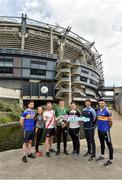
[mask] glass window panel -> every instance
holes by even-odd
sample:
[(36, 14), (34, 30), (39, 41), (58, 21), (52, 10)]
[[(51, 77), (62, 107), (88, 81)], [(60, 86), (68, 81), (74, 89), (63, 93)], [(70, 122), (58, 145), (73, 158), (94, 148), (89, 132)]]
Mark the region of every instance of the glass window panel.
[(14, 67), (21, 67), (21, 60), (23, 59), (15, 57), (14, 60)]
[(82, 70), (82, 73), (89, 74), (89, 72), (85, 70)]
[(0, 66), (4, 66), (4, 62), (0, 61)]
[(38, 69), (38, 74), (40, 75), (44, 75), (45, 76), (46, 75), (46, 71), (41, 69)]
[(38, 78), (43, 79), (47, 78), (46, 77), (45, 75), (41, 76), (40, 74), (38, 77)]
[(5, 66), (8, 67), (13, 67), (13, 62), (5, 62)]
[(47, 71), (46, 74), (46, 78), (48, 79), (52, 79), (53, 72), (49, 71)]
[(39, 84), (37, 83), (33, 83), (31, 84), (32, 92), (32, 96), (39, 96)]
[(38, 69), (38, 64), (31, 64), (31, 68), (33, 68), (34, 70), (34, 68)]
[(30, 59), (26, 58), (23, 58), (23, 67), (26, 67), (30, 68)]
[(92, 84), (96, 86), (97, 86), (97, 84), (94, 80), (90, 79), (90, 84)]
[(22, 94), (25, 96), (29, 96), (30, 94), (30, 85), (28, 81), (23, 81), (22, 86), (23, 86), (22, 89)]
[(47, 64), (47, 69), (50, 70), (54, 70), (54, 62), (48, 61)]
[(9, 67), (5, 67), (4, 69), (6, 74), (8, 73), (9, 74), (13, 74), (13, 68)]
[(4, 73), (4, 68), (2, 67), (0, 67), (0, 73)]
[(41, 65), (45, 65), (46, 66), (47, 65), (47, 61), (39, 61), (40, 66)]
[(81, 81), (86, 82), (87, 82), (87, 78), (82, 76), (80, 78)]
[(22, 73), (23, 77), (30, 77), (30, 69), (23, 69)]
[(39, 78), (38, 75), (31, 75), (32, 78)]
[(17, 77), (21, 77), (21, 69), (19, 68), (14, 68), (14, 76)]
[(39, 65), (39, 69), (45, 69), (46, 71), (46, 66), (44, 65)]
[(40, 76), (44, 75), (45, 77), (46, 71), (45, 70), (39, 69), (31, 69), (31, 75), (42, 75)]

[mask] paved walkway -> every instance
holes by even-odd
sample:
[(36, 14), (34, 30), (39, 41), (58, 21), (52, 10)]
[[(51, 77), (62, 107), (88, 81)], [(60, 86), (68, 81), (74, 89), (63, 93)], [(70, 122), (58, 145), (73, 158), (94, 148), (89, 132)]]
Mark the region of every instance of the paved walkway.
[[(0, 153), (0, 178), (21, 179), (29, 178), (30, 179), (84, 179), (122, 179), (122, 116), (119, 116), (114, 110), (113, 112), (113, 116), (114, 124), (111, 132), (113, 141), (114, 149), (114, 161), (112, 165), (108, 167), (104, 167), (102, 162), (98, 162), (94, 161), (90, 162), (86, 159), (88, 158), (82, 156), (86, 149), (86, 144), (85, 140), (81, 140), (81, 154), (79, 159), (75, 160), (72, 157), (72, 155), (67, 156), (62, 154), (59, 156), (52, 155), (50, 158), (45, 157), (45, 156), (38, 158), (34, 160), (30, 159), (28, 163), (26, 164), (21, 161), (22, 150), (15, 150), (3, 152)], [(99, 142), (97, 136), (97, 131), (96, 133), (97, 151), (97, 155), (99, 155)], [(72, 144), (70, 143), (69, 142), (68, 147), (69, 151), (73, 150), (72, 149)], [(41, 150), (44, 151), (44, 146), (40, 146)]]

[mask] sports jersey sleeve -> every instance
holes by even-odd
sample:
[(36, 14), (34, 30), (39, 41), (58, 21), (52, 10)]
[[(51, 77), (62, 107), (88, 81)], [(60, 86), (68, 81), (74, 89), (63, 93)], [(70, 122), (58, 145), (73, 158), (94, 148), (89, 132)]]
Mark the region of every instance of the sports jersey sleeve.
[(55, 112), (55, 116), (58, 117), (58, 109), (56, 109)]
[(112, 115), (112, 114), (109, 110), (108, 112), (108, 117), (111, 117)]
[(26, 111), (24, 111), (21, 116), (22, 119), (26, 119), (25, 118), (27, 114)]
[(79, 110), (77, 110), (76, 114), (79, 118), (81, 115), (81, 114)]
[(69, 110), (67, 108), (66, 112), (67, 116), (69, 114)]
[(94, 109), (91, 109), (91, 110), (93, 117), (94, 122), (96, 119), (96, 113)]

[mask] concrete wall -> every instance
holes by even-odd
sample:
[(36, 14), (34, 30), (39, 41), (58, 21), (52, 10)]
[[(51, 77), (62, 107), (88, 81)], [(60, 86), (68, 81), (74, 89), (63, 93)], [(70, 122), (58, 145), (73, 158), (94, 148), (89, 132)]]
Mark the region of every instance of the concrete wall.
[(119, 104), (120, 110), (120, 114), (122, 114), (122, 93), (120, 93), (119, 96)]
[(118, 113), (122, 115), (122, 93), (119, 93), (115, 95), (115, 108), (117, 112), (120, 112)]
[(21, 93), (21, 91), (19, 90), (10, 89), (6, 88), (0, 87), (0, 98), (5, 98), (16, 99), (20, 99)]
[(12, 80), (14, 79), (10, 80), (6, 79), (5, 80), (1, 79), (0, 82), (0, 87), (12, 89), (21, 89), (21, 81), (19, 80)]

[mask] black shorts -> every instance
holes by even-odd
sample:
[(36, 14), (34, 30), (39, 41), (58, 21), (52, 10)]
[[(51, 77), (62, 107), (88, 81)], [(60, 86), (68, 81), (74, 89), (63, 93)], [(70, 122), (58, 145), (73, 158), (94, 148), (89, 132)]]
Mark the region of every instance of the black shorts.
[(24, 142), (27, 143), (30, 141), (33, 141), (34, 139), (34, 135), (35, 135), (34, 131), (26, 131), (25, 129), (24, 134)]
[(46, 129), (46, 137), (54, 136), (55, 134), (55, 128), (49, 128), (51, 129)]

